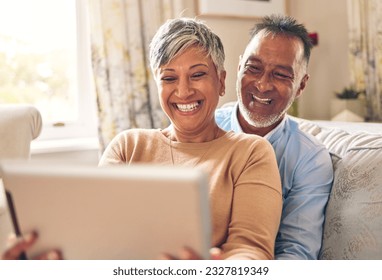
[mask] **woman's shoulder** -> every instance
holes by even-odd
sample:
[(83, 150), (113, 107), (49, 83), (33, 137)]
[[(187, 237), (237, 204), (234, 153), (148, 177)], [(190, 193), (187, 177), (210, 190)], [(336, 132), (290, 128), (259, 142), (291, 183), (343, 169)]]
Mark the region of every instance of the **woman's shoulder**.
[(260, 154), (267, 153), (274, 153), (272, 145), (263, 137), (256, 135), (252, 134), (240, 133), (230, 131), (226, 133), (225, 138), (224, 144), (227, 148), (232, 147), (236, 152), (239, 150), (245, 151), (247, 155), (250, 151), (253, 153), (259, 154), (259, 150), (262, 151)]
[(158, 129), (153, 129), (135, 128), (130, 128), (132, 129), (127, 129), (122, 131), (117, 134), (117, 136), (122, 137), (133, 137), (131, 136), (139, 137), (143, 137), (147, 136), (151, 137), (157, 134), (161, 131)]
[(241, 132), (228, 131), (226, 134), (227, 140), (231, 142), (236, 142), (254, 144), (258, 145), (265, 144), (269, 144), (269, 142), (263, 137), (257, 135), (244, 133), (245, 132), (239, 133)]
[(127, 142), (132, 143), (130, 142), (152, 141), (161, 138), (161, 134), (160, 129), (149, 129), (137, 128), (134, 128), (130, 129), (124, 130), (120, 132), (114, 137), (113, 142)]

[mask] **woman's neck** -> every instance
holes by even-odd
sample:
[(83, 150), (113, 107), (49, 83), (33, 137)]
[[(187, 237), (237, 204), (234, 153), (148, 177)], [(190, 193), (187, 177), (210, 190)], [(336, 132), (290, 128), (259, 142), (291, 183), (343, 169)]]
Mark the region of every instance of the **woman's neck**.
[(183, 133), (171, 126), (163, 130), (162, 131), (163, 134), (172, 141), (176, 142), (191, 143), (197, 143), (208, 142), (218, 138), (224, 134), (224, 133), (215, 123), (215, 125), (212, 129), (204, 130), (203, 132), (194, 134), (188, 133)]

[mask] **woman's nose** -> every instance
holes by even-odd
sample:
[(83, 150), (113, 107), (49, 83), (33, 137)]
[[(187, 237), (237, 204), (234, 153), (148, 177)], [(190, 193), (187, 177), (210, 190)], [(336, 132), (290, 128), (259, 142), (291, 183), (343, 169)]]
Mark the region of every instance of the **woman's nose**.
[(194, 89), (193, 89), (190, 81), (186, 79), (182, 79), (180, 80), (179, 81), (178, 86), (176, 90), (176, 95), (180, 98), (185, 99), (187, 98), (194, 93)]

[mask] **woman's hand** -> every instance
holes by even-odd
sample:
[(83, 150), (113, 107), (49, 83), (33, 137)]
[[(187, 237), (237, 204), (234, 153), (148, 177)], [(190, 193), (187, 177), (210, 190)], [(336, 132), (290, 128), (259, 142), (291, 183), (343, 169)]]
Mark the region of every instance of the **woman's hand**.
[[(2, 254), (2, 260), (16, 260), (21, 258), (25, 252), (33, 246), (37, 240), (38, 236), (36, 232), (32, 232), (27, 234), (22, 237), (17, 237), (14, 235), (10, 236), (8, 240), (9, 245), (7, 250)], [(51, 250), (40, 255), (35, 258), (41, 260), (57, 260), (62, 259), (60, 252), (56, 250)]]
[[(180, 250), (178, 257), (165, 253), (161, 255), (160, 259), (165, 260), (200, 260), (202, 259), (200, 255), (198, 255), (195, 251), (190, 248), (186, 247), (185, 247)], [(213, 260), (220, 260), (222, 259), (221, 255), (222, 255), (221, 249), (215, 247), (210, 249), (210, 259)]]

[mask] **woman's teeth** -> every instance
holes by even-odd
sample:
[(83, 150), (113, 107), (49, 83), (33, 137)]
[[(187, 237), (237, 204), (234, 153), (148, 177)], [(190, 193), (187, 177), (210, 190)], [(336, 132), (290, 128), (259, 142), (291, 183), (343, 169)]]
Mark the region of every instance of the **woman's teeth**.
[(198, 108), (200, 104), (199, 102), (192, 102), (194, 103), (184, 104), (176, 104), (177, 109), (183, 112), (189, 112), (194, 110)]

